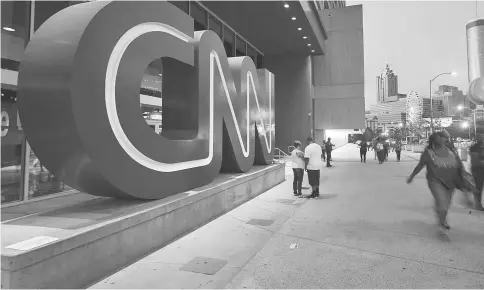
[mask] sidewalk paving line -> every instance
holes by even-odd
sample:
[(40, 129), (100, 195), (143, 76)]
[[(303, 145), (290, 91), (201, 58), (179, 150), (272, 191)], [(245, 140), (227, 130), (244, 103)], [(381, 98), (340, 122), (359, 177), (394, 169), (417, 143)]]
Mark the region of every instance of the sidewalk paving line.
[(304, 237), (300, 237), (293, 235), (288, 234), (276, 233), (276, 235), (295, 238), (308, 241), (328, 245), (345, 248), (362, 252), (365, 252), (399, 259), (427, 264), (440, 267), (446, 268), (463, 271), (470, 273), (478, 274), (484, 276), (484, 271), (481, 272), (472, 270), (455, 267), (448, 266), (436, 263), (415, 259), (398, 256), (381, 252), (372, 251), (344, 245), (334, 243), (326, 242)]

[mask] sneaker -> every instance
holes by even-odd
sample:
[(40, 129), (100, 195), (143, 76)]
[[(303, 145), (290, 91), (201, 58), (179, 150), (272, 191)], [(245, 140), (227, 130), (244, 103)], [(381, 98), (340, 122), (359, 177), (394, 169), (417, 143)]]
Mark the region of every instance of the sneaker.
[(312, 194), (306, 197), (306, 198), (311, 199), (315, 198), (316, 197), (315, 193), (312, 193)]

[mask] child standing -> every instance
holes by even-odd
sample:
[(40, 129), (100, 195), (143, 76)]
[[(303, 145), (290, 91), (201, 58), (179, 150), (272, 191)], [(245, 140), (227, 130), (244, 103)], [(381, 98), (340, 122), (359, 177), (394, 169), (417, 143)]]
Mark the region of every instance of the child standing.
[(302, 194), (302, 184), (304, 173), (305, 164), (304, 157), (304, 152), (301, 151), (301, 142), (299, 141), (295, 141), (294, 144), (295, 149), (291, 152), (291, 156), (293, 172), (294, 173), (293, 190), (295, 196), (301, 196)]

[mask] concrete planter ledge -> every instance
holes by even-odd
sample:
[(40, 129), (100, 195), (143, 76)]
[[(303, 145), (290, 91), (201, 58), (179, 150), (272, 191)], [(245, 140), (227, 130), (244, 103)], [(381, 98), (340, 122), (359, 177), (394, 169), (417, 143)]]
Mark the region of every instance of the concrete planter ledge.
[[(162, 247), (176, 239), (240, 205), (267, 190), (284, 181), (284, 164), (277, 164), (268, 166), (256, 166), (246, 174), (221, 174), (211, 184), (161, 200), (151, 201), (127, 200), (118, 200), (110, 198), (96, 198), (58, 209), (9, 221), (2, 224), (2, 288), (82, 288), (139, 259), (152, 251)], [(30, 240), (32, 245), (23, 245), (24, 249), (19, 249), (20, 245)], [(37, 246), (34, 239), (39, 239)], [(44, 241), (39, 241), (42, 236)]]

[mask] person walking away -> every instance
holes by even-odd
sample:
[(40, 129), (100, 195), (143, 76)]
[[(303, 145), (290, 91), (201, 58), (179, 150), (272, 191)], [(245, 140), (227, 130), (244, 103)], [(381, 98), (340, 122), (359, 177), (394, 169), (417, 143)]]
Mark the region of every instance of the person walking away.
[(400, 140), (397, 140), (395, 144), (393, 149), (396, 153), (397, 158), (397, 162), (400, 162), (401, 156), (401, 151), (402, 145)]
[(378, 155), (377, 152), (378, 152), (377, 148), (378, 142), (378, 138), (376, 138), (372, 141), (372, 145), (374, 153), (374, 160), (377, 160)]
[(326, 141), (323, 140), (321, 148), (322, 148), (322, 157), (324, 162), (326, 162), (326, 151), (325, 149), (326, 145)]
[(476, 190), (474, 193), (474, 198), (476, 205), (476, 210), (484, 211), (484, 208), (482, 204), (482, 195), (484, 183), (484, 135), (480, 134), (477, 138), (477, 142), (471, 146), (470, 150), (471, 164), (471, 171), (475, 181)]
[(388, 141), (386, 140), (381, 140), (385, 143), (383, 143), (384, 149), (384, 161), (387, 161), (388, 159), (389, 152), (390, 148), (389, 148), (390, 146)]
[(384, 145), (382, 140), (379, 136), (379, 138), (377, 138), (375, 150), (376, 154), (378, 158), (379, 164), (381, 164), (384, 162), (385, 156)]
[(366, 156), (368, 149), (367, 143), (366, 141), (362, 141), (359, 146), (360, 148), (360, 158), (362, 163), (366, 163)]
[(295, 141), (294, 144), (295, 149), (291, 152), (291, 156), (293, 172), (294, 176), (293, 185), (293, 192), (295, 196), (301, 196), (302, 194), (302, 185), (304, 173), (305, 164), (304, 157), (304, 152), (301, 151), (301, 142), (299, 141)]
[[(312, 137), (307, 137), (307, 144), (304, 155), (305, 161), (305, 169), (307, 172), (310, 186), (312, 187), (312, 193), (306, 198), (315, 198), (319, 197), (320, 174), (320, 170), (323, 164), (321, 159), (322, 151), (321, 146), (315, 143)], [(329, 155), (326, 159), (329, 160)]]
[(335, 145), (331, 143), (331, 138), (328, 138), (327, 142), (325, 144), (326, 158), (327, 166), (325, 167), (331, 167), (333, 166), (329, 163), (332, 161), (332, 152), (333, 148)]
[(447, 216), (450, 205), (451, 205), (452, 195), (460, 179), (460, 171), (462, 166), (454, 152), (445, 146), (445, 139), (440, 136), (439, 133), (433, 133), (429, 138), (428, 146), (422, 154), (418, 164), (407, 180), (408, 185), (412, 182), (415, 176), (425, 167), (427, 168), (427, 179), (429, 188), (435, 200), (435, 204), (434, 209), (436, 213), (438, 221), (438, 228), (441, 230), (448, 230), (450, 227), (447, 221)]

